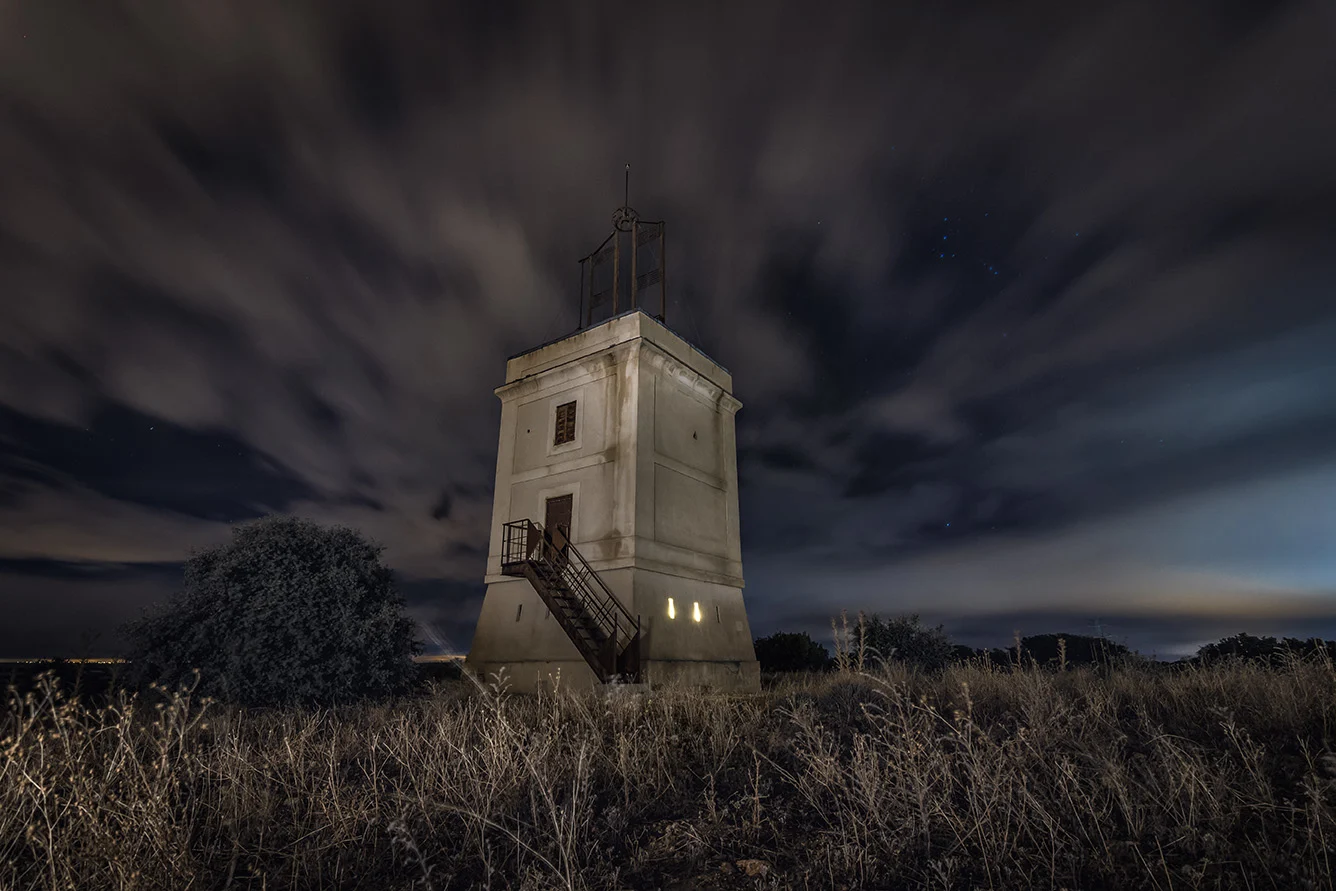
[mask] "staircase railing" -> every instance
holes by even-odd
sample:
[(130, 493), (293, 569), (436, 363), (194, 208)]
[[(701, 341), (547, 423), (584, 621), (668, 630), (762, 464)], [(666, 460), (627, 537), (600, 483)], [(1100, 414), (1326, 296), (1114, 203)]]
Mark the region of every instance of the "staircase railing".
[[(613, 641), (615, 658), (639, 641), (640, 621), (630, 614), (571, 542), (565, 541), (560, 545), (537, 523), (527, 519), (504, 524), (502, 574), (517, 576), (524, 575), (526, 566), (542, 565), (567, 588), (607, 640)], [(616, 664), (607, 667), (610, 674)]]

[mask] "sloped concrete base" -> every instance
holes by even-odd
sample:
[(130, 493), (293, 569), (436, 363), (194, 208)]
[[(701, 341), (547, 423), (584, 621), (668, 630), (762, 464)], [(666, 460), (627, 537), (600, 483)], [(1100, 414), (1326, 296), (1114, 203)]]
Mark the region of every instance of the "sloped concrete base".
[(650, 660), (644, 665), (644, 680), (654, 688), (672, 687), (698, 688), (721, 692), (760, 692), (759, 663), (755, 660), (739, 661)]
[(700, 689), (705, 691), (754, 693), (760, 690), (759, 662), (753, 661), (713, 661), (651, 660), (644, 665), (642, 684), (602, 684), (584, 661), (520, 661), (501, 663), (466, 662), (465, 668), (487, 687), (499, 683), (502, 689), (514, 693), (533, 693), (560, 689), (585, 691), (642, 690), (672, 688)]
[(485, 686), (498, 686), (504, 691), (514, 693), (536, 693), (540, 691), (551, 692), (558, 689), (586, 691), (604, 687), (584, 660), (556, 661), (475, 662), (466, 659), (465, 670), (469, 671)]

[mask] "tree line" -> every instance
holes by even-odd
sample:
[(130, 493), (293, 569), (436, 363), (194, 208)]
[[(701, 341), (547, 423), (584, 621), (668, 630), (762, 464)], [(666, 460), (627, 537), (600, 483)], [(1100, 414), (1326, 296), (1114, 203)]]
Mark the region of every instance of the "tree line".
[[(985, 662), (999, 667), (1030, 666), (1058, 669), (1080, 666), (1121, 666), (1152, 661), (1127, 646), (1103, 636), (1053, 633), (1017, 637), (1011, 647), (975, 648), (952, 642), (943, 625), (927, 626), (916, 613), (891, 617), (860, 614), (854, 625), (833, 626), (834, 652), (805, 632), (779, 632), (753, 641), (762, 672), (773, 673), (874, 667), (882, 663), (901, 664), (927, 671), (938, 671), (952, 664)], [(1206, 664), (1232, 659), (1279, 667), (1294, 659), (1322, 654), (1336, 661), (1336, 640), (1281, 638), (1240, 633), (1200, 647), (1195, 654), (1172, 665)]]

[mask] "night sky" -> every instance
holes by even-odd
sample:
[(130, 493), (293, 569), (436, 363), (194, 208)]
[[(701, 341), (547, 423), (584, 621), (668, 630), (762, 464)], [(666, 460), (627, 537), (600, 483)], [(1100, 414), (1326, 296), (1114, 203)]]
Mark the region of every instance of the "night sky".
[(275, 511), (354, 525), (381, 542), (433, 647), (466, 651), (481, 600), (505, 357), (571, 331), (577, 319), (578, 259), (604, 239), (630, 162), (632, 206), (669, 224), (669, 324), (733, 372), (737, 396), (745, 591), (754, 634), (806, 629), (824, 640), (839, 609), (920, 613), (966, 644), (1006, 645), (1014, 632), (1103, 632), (1165, 658), (1236, 631), (1336, 637), (1336, 8), (1328, 2), (963, 3), (723, 2), (154, 2), (23, 0), (0, 5), (0, 656), (74, 655), (85, 632), (99, 633), (93, 655), (118, 651), (117, 625), (172, 592), (187, 554), (229, 538), (229, 524)]

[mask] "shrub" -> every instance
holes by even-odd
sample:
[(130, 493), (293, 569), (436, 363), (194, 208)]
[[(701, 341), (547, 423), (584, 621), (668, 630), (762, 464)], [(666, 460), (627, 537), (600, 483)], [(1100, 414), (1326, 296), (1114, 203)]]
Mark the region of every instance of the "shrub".
[(1336, 656), (1336, 641), (1325, 641), (1318, 638), (1303, 640), (1287, 637), (1281, 640), (1271, 636), (1256, 636), (1245, 633), (1241, 633), (1200, 647), (1195, 657), (1197, 661), (1210, 663), (1228, 659), (1234, 659), (1276, 666), (1284, 665), (1290, 658), (1311, 656), (1317, 653), (1324, 653), (1328, 656)]
[(411, 657), (417, 652), (412, 620), (406, 617), (390, 571), (380, 560), (381, 549), (347, 527), (323, 527), (311, 521), (285, 517), (271, 517), (234, 528), (230, 543), (193, 555), (186, 563), (183, 589), (167, 604), (127, 627), (133, 676), (140, 683), (154, 681), (174, 686), (200, 671), (200, 693), (248, 705), (331, 704), (401, 692), (410, 686), (415, 672)]
[(754, 645), (761, 672), (789, 672), (811, 670), (821, 670), (827, 667), (830, 659), (827, 649), (805, 633), (791, 633), (782, 632), (755, 640)]
[(865, 618), (862, 631), (864, 644), (873, 658), (891, 662), (899, 662), (928, 671), (940, 670), (952, 662), (956, 654), (955, 649), (941, 625), (932, 628), (924, 625), (917, 614), (900, 616), (887, 620), (874, 614)]
[(989, 656), (989, 651), (985, 649), (979, 649), (961, 644), (957, 644), (952, 646), (952, 661), (961, 664), (974, 662), (981, 659), (987, 659)]
[(1021, 638), (1022, 653), (1027, 658), (1031, 658), (1041, 666), (1052, 667), (1064, 661), (1066, 666), (1119, 664), (1135, 655), (1127, 646), (1102, 637), (1074, 634), (1042, 634)]

